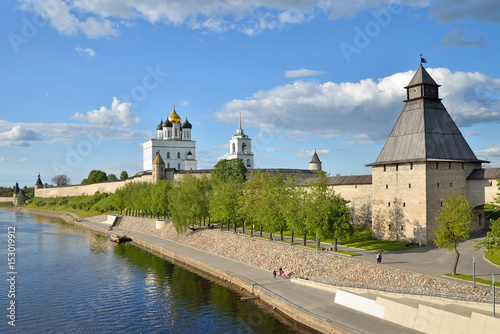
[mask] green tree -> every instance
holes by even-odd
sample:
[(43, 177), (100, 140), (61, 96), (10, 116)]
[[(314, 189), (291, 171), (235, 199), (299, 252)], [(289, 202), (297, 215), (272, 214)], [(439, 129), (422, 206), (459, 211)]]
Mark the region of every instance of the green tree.
[(61, 174), (54, 176), (51, 180), (52, 184), (56, 184), (54, 185), (59, 186), (69, 185), (70, 183), (70, 178), (65, 174)]
[(229, 160), (223, 159), (216, 164), (212, 170), (211, 175), (211, 180), (214, 182), (228, 182), (232, 181), (243, 182), (247, 179), (246, 178), (247, 169), (244, 163), (241, 159), (233, 159)]
[(93, 183), (102, 182), (107, 180), (107, 176), (105, 172), (100, 170), (93, 170), (89, 173), (88, 177), (80, 182), (83, 184), (88, 184)]
[(107, 180), (110, 181), (116, 181), (117, 179), (116, 175), (114, 174), (110, 174), (107, 176)]
[(456, 194), (450, 194), (446, 200), (442, 199), (443, 203), (443, 207), (439, 211), (438, 216), (435, 221), (436, 223), (434, 234), (434, 242), (437, 247), (441, 248), (454, 249), (456, 256), (453, 268), (453, 274), (456, 275), (456, 271), (460, 255), (457, 248), (460, 241), (465, 240), (469, 238), (469, 231), (472, 226), (471, 220), (473, 215), (471, 206), (465, 196)]
[(293, 243), (295, 233), (306, 233), (305, 218), (305, 207), (304, 202), (305, 194), (305, 190), (303, 185), (298, 183), (298, 177), (289, 177), (286, 185), (287, 189), (284, 204), (284, 217), (286, 224), (291, 230), (292, 235), (291, 236), (292, 240), (290, 241)]
[(128, 174), (127, 171), (122, 171), (120, 175), (120, 180), (124, 180), (128, 178)]
[[(476, 241), (475, 249), (479, 249), (484, 248), (488, 252), (495, 250), (500, 250), (500, 218), (494, 220), (490, 220), (490, 230), (487, 234), (486, 238)], [(493, 204), (500, 208), (500, 178), (497, 182), (498, 190), (497, 196), (494, 200)]]
[(208, 213), (207, 189), (208, 181), (206, 177), (199, 179), (190, 174), (186, 174), (181, 181), (175, 181), (173, 187), (170, 191), (169, 202), (172, 222), (177, 232), (184, 232), (188, 229), (194, 230), (197, 222), (201, 221), (204, 216)]

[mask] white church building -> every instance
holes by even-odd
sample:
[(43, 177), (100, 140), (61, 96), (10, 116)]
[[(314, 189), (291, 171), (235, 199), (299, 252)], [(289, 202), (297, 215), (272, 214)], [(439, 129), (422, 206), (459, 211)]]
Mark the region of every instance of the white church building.
[(237, 159), (241, 159), (244, 163), (247, 168), (251, 169), (254, 165), (254, 156), (251, 150), (251, 138), (247, 135), (245, 135), (243, 130), (241, 126), (241, 114), (240, 112), (239, 121), (239, 127), (236, 134), (234, 134), (230, 140), (230, 150), (229, 155), (227, 158), (228, 160)]
[(165, 169), (186, 170), (197, 170), (196, 149), (196, 142), (191, 139), (191, 134), (192, 126), (187, 119), (182, 123), (182, 118), (176, 113), (174, 105), (172, 112), (165, 122), (161, 121), (156, 128), (157, 132), (157, 138), (151, 139), (142, 144), (143, 148), (143, 170), (146, 171), (152, 170), (152, 164), (158, 152), (165, 163)]

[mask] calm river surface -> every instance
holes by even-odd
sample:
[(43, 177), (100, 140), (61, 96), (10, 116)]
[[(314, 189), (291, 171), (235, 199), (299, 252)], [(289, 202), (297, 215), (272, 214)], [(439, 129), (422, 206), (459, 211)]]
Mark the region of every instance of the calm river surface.
[(252, 303), (238, 300), (239, 295), (231, 290), (131, 245), (114, 245), (107, 238), (54, 219), (9, 211), (0, 207), (0, 266), (3, 277), (0, 287), (1, 318), (0, 333), (228, 333), (292, 333), (292, 330)]

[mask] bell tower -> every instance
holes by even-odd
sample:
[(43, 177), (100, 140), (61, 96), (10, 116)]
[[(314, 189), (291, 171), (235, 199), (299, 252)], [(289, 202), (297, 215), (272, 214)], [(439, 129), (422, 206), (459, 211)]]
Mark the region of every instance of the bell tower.
[(233, 159), (241, 159), (244, 163), (247, 168), (253, 168), (254, 165), (253, 162), (254, 155), (251, 151), (251, 138), (247, 135), (245, 135), (243, 130), (241, 126), (241, 112), (239, 118), (239, 127), (236, 134), (234, 134), (230, 140), (230, 153), (227, 158), (228, 160)]

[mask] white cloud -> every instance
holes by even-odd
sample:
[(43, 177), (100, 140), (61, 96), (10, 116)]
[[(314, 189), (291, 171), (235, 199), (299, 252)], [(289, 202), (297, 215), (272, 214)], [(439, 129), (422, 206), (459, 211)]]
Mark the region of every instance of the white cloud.
[(308, 158), (312, 158), (312, 157), (315, 151), (318, 155), (319, 156), (326, 155), (330, 155), (331, 153), (329, 149), (313, 150), (305, 150), (299, 149), (301, 150), (296, 150), (294, 153), (295, 156), (302, 159)]
[[(241, 100), (236, 99), (228, 102), (214, 115), (220, 121), (230, 123), (237, 122), (237, 115), (241, 112), (246, 126), (261, 129), (261, 133), (270, 132), (278, 134), (280, 138), (303, 138), (303, 136), (315, 135), (323, 137), (335, 137), (354, 138), (355, 142), (346, 142), (345, 145), (363, 144), (381, 142), (386, 139), (404, 105), (403, 101), (406, 97), (405, 87), (410, 81), (415, 72), (409, 71), (395, 74), (376, 80), (370, 78), (355, 82), (345, 82), (341, 83), (327, 82), (322, 83), (298, 81), (284, 86), (278, 86), (266, 91), (258, 91), (248, 98)], [(428, 72), (440, 86), (440, 95), (446, 108), (458, 125), (463, 126), (484, 122), (500, 122), (500, 79), (490, 77), (484, 73), (453, 72), (445, 68), (428, 68)]]
[(436, 17), (439, 22), (448, 23), (457, 20), (473, 19), (483, 23), (500, 23), (500, 2), (497, 0), (485, 0), (467, 1), (445, 0), (435, 0), (433, 1), (429, 1), (430, 10), (429, 15), (431, 17)]
[(442, 49), (446, 47), (464, 47), (477, 46), (480, 48), (485, 48), (488, 44), (484, 36), (480, 36), (477, 40), (466, 40), (465, 38), (468, 32), (468, 30), (463, 31), (459, 28), (457, 28), (446, 36), (444, 38), (442, 43), (438, 45), (434, 45), (436, 49)]
[(285, 72), (285, 77), (290, 78), (302, 77), (317, 76), (321, 75), (326, 73), (327, 72), (311, 70), (306, 69), (302, 68), (304, 69), (294, 70), (290, 70)]
[(84, 49), (77, 46), (75, 49), (76, 52), (80, 55), (92, 57), (95, 57), (96, 55), (95, 51), (91, 48), (86, 48)]
[(9, 160), (11, 159), (4, 157), (0, 157), (0, 162), (10, 161)]
[(38, 141), (42, 140), (42, 135), (39, 133), (21, 126), (22, 125), (15, 125), (9, 130), (0, 133), (0, 147), (10, 146), (19, 147), (23, 147), (30, 146), (32, 141)]
[(86, 121), (90, 123), (108, 125), (120, 125), (125, 127), (130, 126), (134, 124), (140, 123), (140, 119), (134, 116), (130, 109), (130, 103), (122, 102), (115, 97), (113, 97), (113, 101), (110, 109), (103, 106), (97, 110), (97, 109), (87, 112), (86, 116), (78, 112), (75, 113), (71, 118), (75, 120), (82, 121)]
[(406, 6), (419, 7), (427, 5), (427, 0), (411, 1), (406, 0), (389, 2), (385, 0), (355, 0), (351, 1), (335, 0), (211, 0), (103, 0), (96, 1), (81, 0), (18, 0), (21, 9), (38, 13), (49, 20), (50, 24), (62, 34), (73, 35), (82, 32), (90, 38), (114, 36), (118, 35), (120, 26), (131, 27), (135, 25), (135, 21), (142, 20), (155, 24), (159, 23), (221, 33), (231, 30), (235, 30), (251, 36), (266, 30), (280, 29), (287, 25), (301, 24), (319, 16), (327, 16), (331, 19), (350, 17), (367, 10), (380, 10), (389, 6), (396, 7)]
[(478, 157), (482, 157), (486, 159), (500, 157), (500, 147), (496, 147), (498, 148), (492, 148), (480, 150), (476, 152), (475, 152)]

